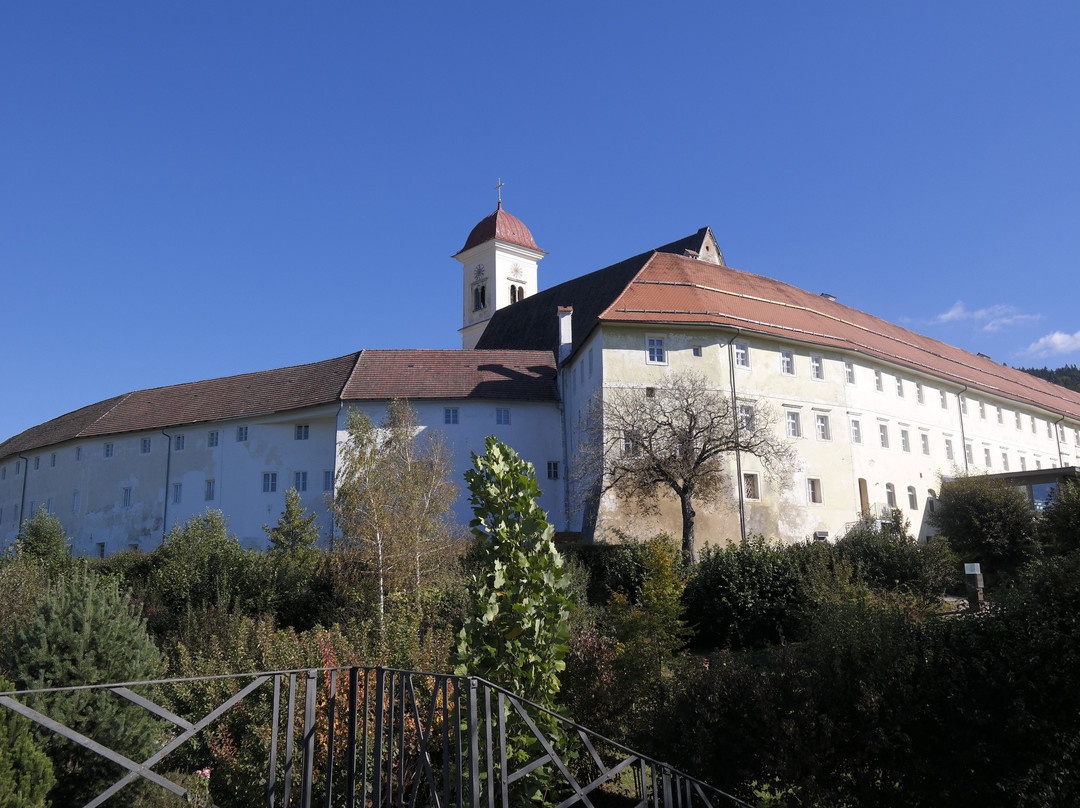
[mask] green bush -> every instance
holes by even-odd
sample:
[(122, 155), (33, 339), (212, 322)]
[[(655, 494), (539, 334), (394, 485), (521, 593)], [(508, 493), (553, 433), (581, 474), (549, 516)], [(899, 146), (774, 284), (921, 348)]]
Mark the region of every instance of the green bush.
[[(48, 756), (35, 745), (30, 721), (11, 710), (0, 706), (0, 808), (46, 808), (49, 804), (46, 798), (55, 781), (52, 764)], [(13, 690), (12, 683), (0, 677), (0, 692)]]
[(41, 562), (50, 576), (61, 574), (68, 570), (71, 562), (70, 547), (70, 540), (67, 536), (58, 517), (48, 511), (45, 505), (40, 505), (30, 519), (22, 521), (16, 541), (16, 552), (24, 557)]
[(1038, 527), (1038, 535), (1041, 543), (1050, 552), (1065, 553), (1080, 549), (1080, 481), (1072, 480), (1065, 480), (1053, 490), (1050, 505), (1044, 511)]

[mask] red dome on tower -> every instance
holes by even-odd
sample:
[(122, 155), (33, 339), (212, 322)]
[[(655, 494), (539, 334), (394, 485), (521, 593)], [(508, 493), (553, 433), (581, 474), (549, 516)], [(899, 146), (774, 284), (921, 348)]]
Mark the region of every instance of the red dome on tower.
[(500, 201), (495, 212), (486, 217), (477, 224), (470, 233), (463, 248), (458, 252), (463, 252), (471, 248), (495, 239), (547, 254), (536, 245), (528, 227), (520, 220), (503, 209)]

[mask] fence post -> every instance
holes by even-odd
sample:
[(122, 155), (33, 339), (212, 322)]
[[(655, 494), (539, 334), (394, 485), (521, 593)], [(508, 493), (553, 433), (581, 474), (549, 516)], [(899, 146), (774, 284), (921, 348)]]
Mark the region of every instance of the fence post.
[(373, 755), (374, 767), (372, 805), (376, 808), (381, 808), (382, 804), (383, 744), (383, 723), (385, 676), (386, 668), (379, 665), (376, 669), (375, 722), (375, 746)]
[(305, 694), (305, 720), (302, 777), (301, 786), (301, 808), (311, 808), (312, 798), (313, 769), (315, 746), (316, 718), (317, 670), (308, 669), (306, 673)]
[(468, 719), (469, 747), (470, 807), (477, 808), (480, 804), (479, 757), (479, 745), (477, 711), (477, 680), (473, 677), (468, 677)]

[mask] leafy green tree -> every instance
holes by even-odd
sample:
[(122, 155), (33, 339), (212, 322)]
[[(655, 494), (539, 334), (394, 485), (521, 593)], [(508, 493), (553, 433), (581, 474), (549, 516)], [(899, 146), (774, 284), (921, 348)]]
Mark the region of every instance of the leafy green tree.
[[(570, 582), (562, 557), (553, 543), (554, 529), (538, 505), (540, 493), (533, 465), (493, 437), (487, 438), (485, 455), (473, 455), (473, 468), (465, 473), (474, 514), (471, 526), (477, 542), (478, 569), (468, 585), (471, 606), (460, 633), (455, 658), (456, 672), (485, 678), (554, 711), (569, 644), (569, 619), (573, 604), (566, 593)], [(535, 757), (539, 746), (512, 713), (508, 733), (512, 759), (520, 764)], [(515, 801), (531, 805), (545, 798), (549, 775), (546, 767), (515, 787)], [(556, 740), (557, 728), (545, 714), (536, 716), (537, 724)]]
[[(0, 808), (48, 808), (47, 794), (55, 783), (52, 764), (48, 756), (35, 745), (30, 721), (11, 710), (0, 707)], [(12, 690), (14, 686), (8, 681), (0, 677), (0, 692)]]
[[(78, 566), (59, 580), (29, 618), (18, 623), (12, 633), (2, 638), (0, 663), (21, 690), (153, 679), (160, 671), (160, 656), (138, 612), (113, 580), (104, 580)], [(80, 690), (27, 698), (27, 705), (133, 759), (142, 760), (151, 753), (160, 722), (154, 715), (106, 690)], [(38, 733), (38, 744), (52, 759), (58, 781), (50, 796), (57, 805), (78, 805), (120, 777), (122, 769), (90, 751), (42, 728)]]
[(456, 532), (450, 514), (457, 490), (451, 481), (452, 462), (442, 434), (430, 431), (421, 432), (417, 413), (405, 400), (393, 400), (378, 428), (358, 408), (350, 411), (347, 422), (348, 437), (341, 449), (341, 467), (337, 481), (337, 492), (332, 506), (337, 531), (333, 543), (336, 564), (346, 580), (368, 577), (373, 581), (378, 608), (380, 638), (385, 639), (388, 598), (399, 592), (414, 592), (413, 609), (420, 603), (421, 590), (455, 555)]
[(979, 562), (985, 565), (982, 573), (991, 576), (1012, 572), (1040, 552), (1035, 535), (1035, 522), (1033, 510), (1024, 493), (1000, 479), (984, 475), (958, 476), (942, 482), (936, 510), (930, 515), (930, 521), (941, 533), (964, 562)]
[(22, 522), (16, 541), (16, 553), (42, 562), (50, 575), (61, 573), (68, 567), (70, 560), (70, 542), (58, 517), (48, 511), (45, 505), (41, 505), (30, 518)]

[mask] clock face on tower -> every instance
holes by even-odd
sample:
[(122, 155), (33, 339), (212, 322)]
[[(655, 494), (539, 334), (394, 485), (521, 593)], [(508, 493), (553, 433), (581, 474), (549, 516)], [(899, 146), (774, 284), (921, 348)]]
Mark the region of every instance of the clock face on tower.
[(474, 280), (478, 280), (483, 278), (485, 274), (485, 269), (484, 264), (478, 263), (474, 268)]

